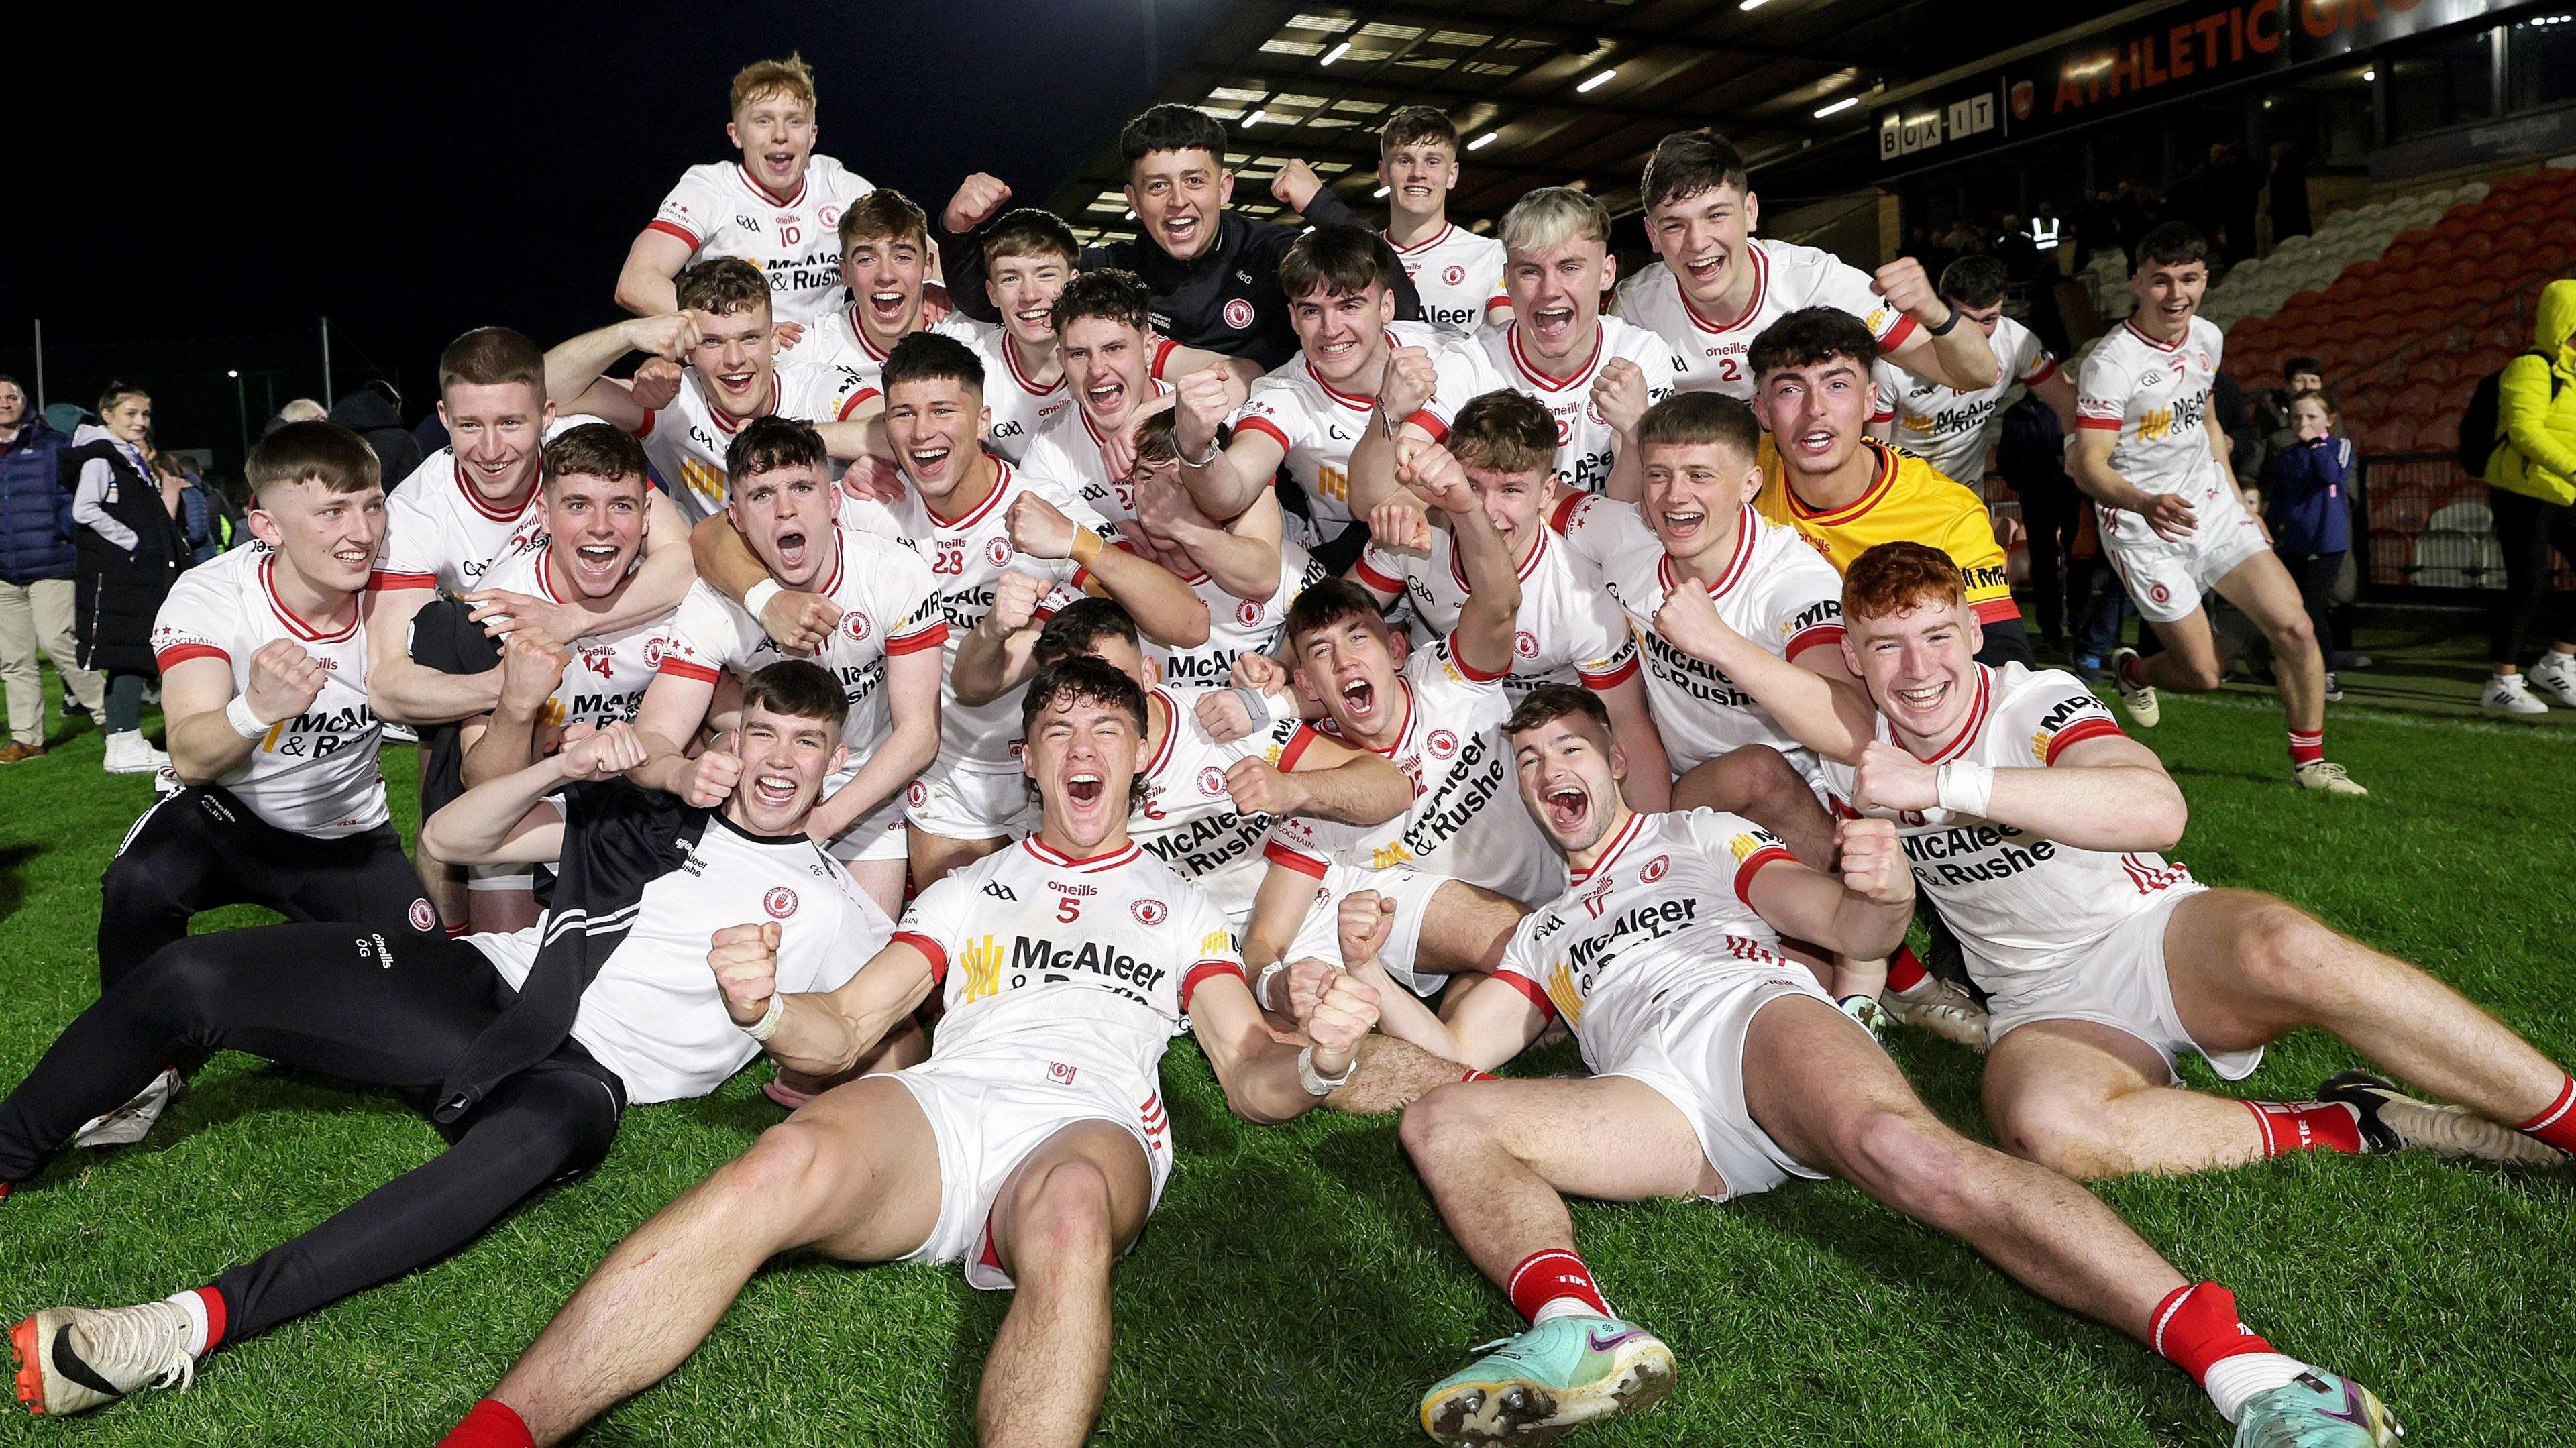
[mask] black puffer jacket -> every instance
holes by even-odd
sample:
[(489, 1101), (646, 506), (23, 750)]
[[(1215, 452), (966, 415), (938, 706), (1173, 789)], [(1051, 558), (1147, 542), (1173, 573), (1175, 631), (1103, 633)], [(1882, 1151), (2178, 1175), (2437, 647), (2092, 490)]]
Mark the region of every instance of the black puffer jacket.
[(129, 553), (89, 526), (76, 527), (77, 569), (76, 625), (80, 664), (85, 668), (151, 675), (158, 673), (150, 641), (159, 609), (191, 555), (182, 523), (166, 509), (158, 482), (144, 475), (102, 430), (83, 429), (80, 445), (65, 451), (62, 464), (64, 489), (75, 490), (86, 463), (99, 459), (116, 471), (115, 487), (101, 505), (112, 518), (134, 532), (138, 543)]

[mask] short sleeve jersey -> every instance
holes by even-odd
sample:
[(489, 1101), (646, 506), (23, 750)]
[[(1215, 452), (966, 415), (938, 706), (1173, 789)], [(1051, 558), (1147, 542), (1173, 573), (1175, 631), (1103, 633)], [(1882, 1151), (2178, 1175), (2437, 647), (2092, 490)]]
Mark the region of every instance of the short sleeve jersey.
[(710, 683), (727, 670), (744, 679), (773, 663), (792, 658), (810, 658), (840, 679), (849, 707), (841, 736), (852, 752), (852, 771), (886, 741), (892, 727), (884, 685), (886, 657), (942, 647), (949, 629), (935, 604), (933, 580), (923, 559), (901, 545), (875, 534), (839, 530), (832, 571), (814, 590), (844, 610), (829, 643), (815, 656), (784, 652), (747, 611), (702, 580), (694, 584), (668, 622), (658, 653), (657, 672)]
[[(1499, 675), (1481, 675), (1456, 659), (1448, 640), (1411, 652), (1399, 677), (1406, 716), (1396, 743), (1378, 751), (1414, 782), (1415, 798), (1406, 813), (1376, 826), (1358, 826), (1301, 817), (1275, 818), (1263, 850), (1268, 861), (1320, 879), (1332, 864), (1371, 869), (1403, 866), (1432, 871), (1526, 901), (1555, 894), (1563, 866), (1521, 804), (1501, 728), (1512, 707)], [(1295, 736), (1282, 754), (1282, 768), (1291, 767), (1316, 729)], [(1319, 731), (1324, 737), (1340, 737), (1328, 718)]]
[(1438, 233), (1409, 247), (1389, 242), (1420, 296), (1426, 321), (1462, 333), (1473, 333), (1480, 327), (1491, 309), (1510, 305), (1502, 283), (1506, 250), (1499, 238), (1481, 235), (1446, 223)]
[(1775, 446), (1766, 434), (1760, 449), (1766, 480), (1753, 505), (1767, 521), (1795, 530), (1826, 558), (1838, 575), (1871, 546), (1888, 541), (1913, 541), (1940, 548), (1961, 568), (1966, 584), (1966, 600), (1982, 622), (2019, 619), (2019, 608), (2012, 598), (2003, 550), (1995, 537), (1988, 508), (1976, 493), (1941, 474), (1918, 456), (1864, 438), (1859, 445), (1873, 460), (1873, 477), (1859, 499), (1837, 509), (1812, 509), (1788, 487)]
[[(562, 679), (542, 715), (541, 724), (558, 729), (582, 722), (597, 728), (616, 722), (632, 722), (664, 652), (663, 639), (673, 616), (668, 614), (610, 633), (590, 635), (563, 642), (570, 654)], [(496, 565), (486, 576), (486, 585), (562, 603), (569, 601), (550, 546), (523, 553)]]
[[(542, 481), (514, 508), (492, 506), (469, 482), (452, 446), (435, 452), (387, 494), (386, 531), (369, 587), (376, 590), (433, 588), (452, 595), (475, 589), (496, 560), (541, 548), (546, 540)], [(597, 420), (585, 415), (559, 417), (543, 431), (548, 441), (572, 427)]]
[(691, 166), (662, 203), (648, 229), (676, 237), (691, 246), (690, 262), (712, 257), (740, 257), (759, 265), (770, 285), (774, 318), (810, 326), (830, 311), (842, 289), (838, 227), (845, 206), (876, 188), (827, 155), (810, 155), (802, 182), (794, 196), (781, 199), (760, 186), (739, 162)]
[(275, 558), (267, 544), (248, 542), (180, 574), (158, 611), (151, 643), (162, 672), (193, 658), (220, 658), (230, 665), (235, 695), (247, 694), (253, 655), (265, 644), (282, 639), (295, 643), (322, 666), (326, 678), (316, 697), (300, 711), (276, 722), (255, 742), (247, 758), (216, 782), (265, 822), (289, 833), (334, 839), (373, 829), (388, 820), (386, 790), (379, 766), (381, 727), (368, 702), (364, 607), (334, 631), (300, 619), (277, 594), (274, 580)]
[(1794, 859), (1778, 839), (1736, 815), (1705, 808), (1662, 814), (1632, 814), (1589, 869), (1569, 873), (1563, 892), (1518, 923), (1494, 974), (1575, 1033), (1589, 1065), (1598, 1070), (1615, 1067), (1624, 1044), (1655, 1019), (1659, 1000), (1673, 988), (1722, 973), (1792, 969), (1778, 954), (1778, 933), (1755, 912), (1749, 900), (1750, 883), (1762, 869)]
[[(692, 526), (724, 508), (730, 498), (724, 457), (733, 437), (749, 419), (735, 417), (713, 404), (695, 367), (684, 368), (678, 394), (669, 408), (648, 412), (636, 431), (654, 468), (680, 510)], [(759, 415), (781, 415), (811, 423), (833, 419), (830, 378), (822, 370), (790, 361), (775, 366), (769, 399)]]
[[(1231, 422), (1234, 430), (1265, 433), (1285, 451), (1287, 470), (1305, 494), (1312, 519), (1325, 540), (1338, 535), (1354, 521), (1349, 508), (1349, 457), (1369, 423), (1375, 399), (1339, 391), (1318, 376), (1302, 353), (1256, 380)], [(1476, 351), (1423, 323), (1393, 322), (1386, 329), (1388, 347), (1420, 347), (1431, 352), (1438, 380), (1432, 401), (1407, 419), (1444, 441), (1452, 418), (1469, 399), (1500, 385)]]
[(1237, 598), (1204, 572), (1183, 579), (1209, 608), (1211, 621), (1208, 641), (1194, 648), (1176, 649), (1148, 641), (1147, 654), (1158, 662), (1163, 683), (1219, 687), (1228, 684), (1235, 660), (1247, 652), (1267, 652), (1277, 643), (1288, 611), (1299, 593), (1328, 576), (1303, 545), (1292, 538), (1281, 541), (1279, 585), (1267, 600)]
[(1125, 1101), (1141, 1101), (1155, 1092), (1159, 1063), (1170, 1039), (1188, 1028), (1188, 1009), (1198, 987), (1218, 975), (1244, 978), (1233, 931), (1205, 894), (1132, 841), (1107, 854), (1085, 859), (1062, 855), (1035, 833), (940, 879), (914, 899), (893, 936), (929, 957), (946, 1005), (932, 1055), (936, 1063), (968, 1062), (1072, 1088), (1105, 1087)]
[(1303, 724), (1292, 716), (1229, 743), (1215, 742), (1197, 718), (1196, 705), (1211, 689), (1164, 687), (1153, 691), (1169, 709), (1165, 733), (1143, 776), (1146, 782), (1145, 800), (1130, 814), (1129, 836), (1149, 853), (1198, 886), (1237, 929), (1247, 920), (1265, 870), (1261, 846), (1272, 817), (1238, 812), (1227, 787), (1226, 770), (1237, 761), (1255, 757), (1277, 766)]
[[(1614, 528), (1625, 534), (1604, 577), (1607, 587), (1641, 637), (1650, 707), (1676, 774), (1747, 744), (1767, 744), (1803, 765), (1811, 758), (1756, 699), (1721, 670), (1684, 652), (1655, 629), (1654, 620), (1674, 588), (1687, 585), (1634, 508), (1605, 501), (1589, 509), (1603, 514), (1590, 524), (1602, 533)], [(1793, 532), (1767, 523), (1746, 506), (1738, 515), (1735, 546), (1719, 579), (1707, 588), (1719, 617), (1744, 637), (1792, 662), (1812, 648), (1840, 645), (1843, 634), (1840, 577)]]
[(2110, 466), (2134, 486), (2147, 493), (2197, 493), (2219, 469), (2205, 426), (2211, 391), (2224, 353), (2221, 329), (2204, 318), (2194, 315), (2183, 338), (2170, 345), (2149, 339), (2130, 319), (2111, 331), (2085, 360), (2078, 376), (2078, 428), (2117, 431)]
[(987, 773), (1019, 770), (1021, 688), (1015, 688), (982, 705), (964, 706), (954, 697), (953, 678), (957, 648), (991, 609), (997, 580), (1005, 572), (1023, 572), (1057, 585), (1040, 609), (1046, 617), (1080, 594), (1089, 573), (1067, 559), (1039, 559), (1018, 552), (1010, 540), (1006, 521), (1011, 503), (1024, 489), (1047, 499), (1076, 525), (1107, 539), (1111, 530), (1100, 516), (1077, 498), (998, 460), (995, 487), (984, 503), (953, 520), (933, 513), (912, 488), (892, 505), (843, 496), (840, 521), (845, 531), (874, 533), (914, 552), (927, 566), (932, 578), (931, 610), (944, 624), (941, 745), (936, 767)]
[[(1109, 523), (1132, 521), (1136, 516), (1134, 483), (1126, 478), (1111, 478), (1102, 459), (1103, 434), (1078, 407), (1069, 405), (1057, 412), (1026, 441), (1019, 467), (1027, 476), (1078, 497)], [(1174, 390), (1157, 377), (1150, 382), (1157, 398)]]
[(1996, 384), (1966, 393), (1880, 360), (1873, 368), (1877, 396), (1873, 419), (1892, 422), (1894, 444), (1918, 455), (1944, 476), (1972, 483), (1983, 477), (1993, 423), (2002, 402), (2017, 387), (2037, 386), (2059, 372), (2058, 364), (2033, 333), (2012, 317), (2000, 317), (1990, 341), (2001, 367)]
[[(882, 396), (882, 371), (889, 352), (878, 348), (856, 321), (854, 303), (826, 313), (794, 348), (780, 357), (781, 365), (805, 369), (821, 376), (825, 395), (820, 416), (831, 420), (846, 420), (868, 402)], [(975, 323), (961, 316), (951, 316), (922, 330), (965, 342), (971, 347)], [(985, 387), (988, 406), (997, 400), (989, 361)]]
[[(1577, 683), (1600, 692), (1614, 688), (1638, 673), (1638, 653), (1625, 615), (1605, 591), (1598, 569), (1576, 554), (1551, 529), (1540, 526), (1534, 546), (1518, 570), (1521, 600), (1516, 616), (1515, 658), (1504, 686), (1515, 702), (1544, 682)], [(1410, 601), (1416, 647), (1447, 636), (1455, 629), (1471, 590), (1457, 562), (1452, 536), (1446, 528), (1434, 528), (1428, 552), (1390, 550), (1373, 543), (1364, 550), (1354, 569), (1358, 580), (1378, 593), (1400, 595)]]
[(1605, 488), (1615, 459), (1615, 432), (1591, 400), (1591, 389), (1609, 358), (1624, 358), (1636, 364), (1645, 375), (1649, 404), (1667, 399), (1677, 388), (1682, 365), (1673, 348), (1657, 334), (1608, 315), (1598, 320), (1598, 337), (1589, 359), (1573, 376), (1559, 378), (1547, 372), (1521, 344), (1519, 326), (1487, 329), (1478, 340), (1504, 384), (1538, 401), (1548, 409), (1557, 429), (1558, 447), (1553, 476), (1558, 484), (1590, 493)]
[(938, 328), (962, 341), (976, 353), (984, 368), (983, 399), (992, 419), (986, 437), (993, 451), (1014, 462), (1023, 462), (1034, 437), (1056, 418), (1075, 410), (1069, 381), (1061, 372), (1053, 385), (1041, 387), (1029, 378), (1004, 326), (982, 322), (956, 314)]
[(1715, 391), (1749, 401), (1756, 385), (1747, 356), (1753, 339), (1789, 312), (1813, 306), (1831, 306), (1863, 319), (1883, 352), (1903, 344), (1918, 325), (1874, 290), (1871, 276), (1821, 249), (1752, 237), (1745, 258), (1755, 277), (1752, 301), (1738, 317), (1725, 323), (1703, 316), (1681, 291), (1677, 276), (1660, 260), (1642, 269), (1621, 293), (1616, 308), (1619, 317), (1656, 333), (1672, 346), (1681, 361), (1681, 389)]
[[(2021, 829), (1937, 809), (1893, 813), (1915, 879), (1960, 939), (1973, 977), (1985, 988), (2077, 959), (2113, 927), (2169, 898), (2172, 891), (2199, 889), (2185, 867), (2148, 852), (2116, 854), (2073, 847)], [(2122, 733), (2110, 713), (2082, 681), (2059, 670), (2030, 670), (2016, 663), (1978, 668), (1970, 714), (1957, 735), (1924, 759), (1934, 764), (1970, 759), (1998, 769), (2049, 768), (2075, 742)], [(1837, 815), (1852, 815), (1853, 769), (1828, 760), (1824, 766)], [(1881, 742), (1897, 742), (1883, 717), (1876, 732)]]

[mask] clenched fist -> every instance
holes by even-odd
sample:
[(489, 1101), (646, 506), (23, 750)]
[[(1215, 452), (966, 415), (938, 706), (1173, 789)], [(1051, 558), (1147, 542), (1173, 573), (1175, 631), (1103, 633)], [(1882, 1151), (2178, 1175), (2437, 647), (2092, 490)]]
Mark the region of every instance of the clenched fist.
[(1420, 347), (1398, 346), (1390, 352), (1378, 397), (1379, 411), (1392, 423), (1401, 423), (1436, 399), (1438, 379), (1435, 364), (1428, 350)]
[(1840, 820), (1836, 835), (1841, 881), (1845, 888), (1875, 903), (1894, 906), (1907, 904), (1914, 895), (1914, 879), (1903, 853), (1894, 822), (1883, 817)]
[(742, 764), (739, 756), (721, 746), (711, 747), (688, 762), (675, 778), (679, 788), (675, 791), (692, 808), (713, 808), (727, 799), (741, 778)]
[(994, 601), (983, 622), (983, 627), (995, 638), (1005, 638), (1033, 625), (1039, 608), (1054, 586), (1050, 583), (1022, 572), (1010, 571), (1000, 575), (996, 582)]
[(724, 927), (713, 934), (708, 962), (715, 975), (729, 1018), (742, 1028), (756, 1025), (764, 1017), (777, 987), (777, 954), (782, 932), (781, 924), (775, 921)]
[(1077, 528), (1067, 516), (1043, 497), (1033, 492), (1022, 492), (1011, 504), (1006, 517), (1010, 541), (1017, 551), (1042, 559), (1065, 559), (1071, 556)]
[(579, 723), (561, 734), (562, 746), (556, 757), (557, 767), (569, 782), (595, 782), (614, 778), (643, 764), (648, 753), (630, 724), (620, 721), (598, 729)]
[(997, 215), (1012, 195), (1011, 187), (988, 173), (976, 172), (966, 177), (941, 214), (942, 225), (953, 234), (961, 234), (972, 230)]
[(1892, 306), (1926, 326), (1937, 325), (1950, 315), (1950, 306), (1941, 298), (1919, 259), (1904, 255), (1878, 268), (1873, 276), (1872, 289), (1887, 299)]
[(656, 357), (640, 365), (629, 380), (629, 395), (634, 404), (648, 411), (657, 411), (670, 407), (678, 398), (682, 381), (682, 369), (679, 363), (668, 358)]
[(1380, 1016), (1377, 988), (1338, 972), (1331, 977), (1311, 1012), (1300, 1020), (1301, 1028), (1316, 1047), (1315, 1066), (1321, 1074), (1338, 1075), (1347, 1065), (1361, 1040), (1373, 1030)]
[(1229, 368), (1220, 364), (1191, 373), (1179, 380), (1174, 395), (1174, 441), (1184, 458), (1204, 458), (1214, 444), (1218, 428), (1240, 408), (1248, 396), (1248, 385)]
[(512, 634), (503, 650), (500, 708), (522, 718), (536, 715), (560, 685), (570, 657), (570, 651), (540, 630), (523, 627)]
[(263, 723), (273, 724), (304, 712), (314, 701), (329, 675), (302, 647), (288, 639), (275, 639), (261, 646), (253, 655), (245, 694), (252, 714)]
[(1604, 364), (1590, 391), (1590, 403), (1621, 436), (1632, 436), (1650, 405), (1649, 387), (1643, 371), (1635, 362), (1623, 357), (1613, 357)]
[(1391, 932), (1397, 907), (1394, 901), (1372, 890), (1359, 890), (1346, 895), (1338, 906), (1337, 935), (1345, 967), (1352, 968), (1376, 960)]
[(1654, 630), (1691, 657), (1712, 664), (1733, 633), (1715, 611), (1714, 601), (1704, 588), (1691, 579), (1681, 579), (1654, 616)]
[(1928, 811), (1940, 807), (1937, 768), (1918, 759), (1907, 751), (1889, 743), (1874, 740), (1865, 745), (1855, 768), (1853, 805), (1862, 810)]
[(1294, 814), (1308, 808), (1311, 802), (1306, 791), (1293, 776), (1258, 758), (1243, 758), (1228, 766), (1225, 772), (1226, 787), (1238, 813), (1247, 816), (1269, 814)]
[(1432, 526), (1422, 510), (1399, 499), (1383, 502), (1371, 509), (1367, 521), (1371, 542), (1379, 548), (1391, 551), (1427, 552), (1432, 542)]
[(1429, 503), (1454, 517), (1464, 517), (1482, 507), (1462, 464), (1445, 447), (1434, 444), (1421, 447), (1397, 466), (1396, 475), (1399, 482)]
[(844, 610), (832, 599), (814, 593), (784, 589), (766, 602), (760, 618), (765, 634), (789, 653), (808, 655), (818, 652), (830, 639)]

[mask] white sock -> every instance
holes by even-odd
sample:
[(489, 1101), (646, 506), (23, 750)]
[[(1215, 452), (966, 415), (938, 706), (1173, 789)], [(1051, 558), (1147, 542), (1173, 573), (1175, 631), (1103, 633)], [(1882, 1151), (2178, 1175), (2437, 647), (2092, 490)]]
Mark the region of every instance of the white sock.
[(1531, 1319), (1533, 1328), (1556, 1318), (1574, 1316), (1599, 1318), (1605, 1316), (1589, 1304), (1574, 1296), (1559, 1296), (1544, 1302)]
[(191, 1289), (174, 1294), (165, 1300), (180, 1307), (187, 1317), (189, 1325), (183, 1345), (190, 1358), (200, 1358), (205, 1354), (210, 1325), (204, 1302), (197, 1290)]
[(2209, 1367), (2203, 1385), (2220, 1414), (2231, 1424), (2236, 1422), (2245, 1404), (2255, 1397), (2286, 1384), (2310, 1369), (2308, 1364), (2275, 1352), (2240, 1353), (2220, 1360)]
[(2538, 662), (2538, 666), (2563, 665), (2576, 662), (2576, 655), (2553, 649), (2544, 653)]

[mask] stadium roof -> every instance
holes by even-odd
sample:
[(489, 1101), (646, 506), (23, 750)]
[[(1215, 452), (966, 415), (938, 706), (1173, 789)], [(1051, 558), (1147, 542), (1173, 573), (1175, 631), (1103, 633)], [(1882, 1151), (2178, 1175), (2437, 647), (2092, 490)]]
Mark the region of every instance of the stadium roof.
[[(1871, 97), (2005, 48), (2037, 31), (2029, 7), (1988, 0), (1475, 0), (1471, 3), (1324, 4), (1245, 0), (1218, 22), (1156, 98), (1196, 105), (1229, 122), (1239, 207), (1255, 217), (1281, 214), (1265, 183), (1289, 157), (1302, 157), (1364, 215), (1374, 211), (1375, 130), (1388, 110), (1416, 102), (1446, 109), (1471, 148), (1450, 214), (1471, 224), (1489, 222), (1532, 186), (1580, 184), (1620, 214), (1635, 209), (1638, 172), (1657, 139), (1673, 130), (1708, 124), (1733, 138), (1756, 168), (1868, 128)], [(1058, 189), (1053, 204), (1088, 241), (1135, 234), (1121, 193), (1124, 170), (1113, 138)], [(2089, 19), (2115, 6), (2081, 3), (2050, 13), (2054, 25)]]

